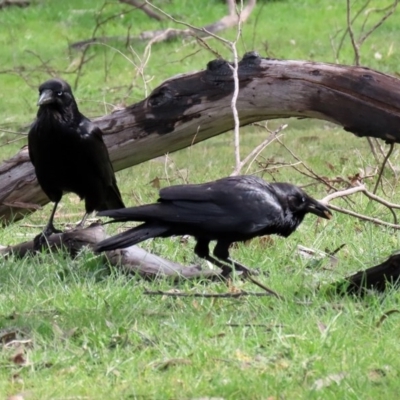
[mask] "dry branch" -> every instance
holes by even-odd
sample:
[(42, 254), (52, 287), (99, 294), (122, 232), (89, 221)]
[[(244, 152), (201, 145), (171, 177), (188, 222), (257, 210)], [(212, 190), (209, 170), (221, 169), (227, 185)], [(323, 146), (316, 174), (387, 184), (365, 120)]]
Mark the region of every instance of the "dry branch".
[(119, 0), (120, 3), (124, 3), (132, 6), (142, 11), (148, 16), (161, 22), (164, 18), (162, 15), (155, 11), (147, 5), (144, 1), (136, 0)]
[[(237, 106), (241, 126), (264, 120), (289, 117), (314, 118), (330, 121), (359, 136), (369, 136), (400, 143), (400, 80), (367, 68), (300, 61), (262, 59), (256, 53), (247, 53), (239, 63), (239, 91)], [(206, 70), (190, 74), (177, 76), (166, 81), (153, 91), (145, 100), (95, 120), (105, 134), (104, 138), (116, 171), (138, 164), (142, 162), (192, 145), (232, 129), (234, 125), (230, 104), (234, 87), (231, 65), (222, 59), (208, 62)], [(2, 225), (17, 220), (47, 203), (48, 199), (39, 187), (26, 147), (0, 166), (0, 217)]]
[[(125, 272), (131, 273), (135, 273), (147, 278), (153, 278), (159, 276), (165, 276), (175, 278), (195, 278), (200, 277), (211, 278), (220, 276), (221, 270), (217, 269), (212, 270), (208, 269), (202, 269), (199, 265), (189, 266), (185, 266), (162, 258), (152, 254), (137, 246), (131, 246), (125, 249), (107, 252), (104, 256), (114, 266), (120, 268)], [(83, 247), (93, 248), (95, 244), (106, 238), (104, 227), (100, 224), (96, 223), (84, 229), (77, 229), (58, 234), (53, 234), (48, 238), (49, 248), (55, 251), (63, 248), (73, 256), (77, 255)], [(33, 246), (33, 241), (28, 241), (17, 245), (1, 248), (0, 253), (4, 256), (11, 254), (21, 257), (34, 253)]]
[(0, 10), (11, 6), (26, 7), (30, 5), (30, 0), (3, 0), (1, 1), (0, 2)]
[(252, 292), (242, 291), (238, 292), (218, 293), (199, 293), (191, 292), (187, 293), (172, 291), (160, 291), (162, 290), (155, 291), (151, 291), (147, 290), (143, 293), (144, 295), (161, 296), (177, 297), (204, 298), (240, 298), (246, 296), (263, 297), (267, 296), (271, 296), (271, 294), (267, 292)]
[[(211, 35), (212, 36), (221, 31), (237, 26), (239, 20), (239, 16), (235, 8), (228, 3), (228, 15), (213, 23), (199, 28), (182, 21), (176, 19), (151, 3), (152, 2), (145, 1), (146, 10), (141, 7), (142, 11), (153, 11), (155, 15), (162, 16), (177, 24), (186, 26), (188, 29), (182, 29), (168, 28), (141, 32), (139, 36), (130, 36), (128, 41), (151, 41), (155, 43), (167, 41), (193, 36), (202, 37)], [(105, 43), (111, 41), (120, 41), (127, 42), (126, 36), (117, 37), (95, 37), (70, 44), (71, 48), (79, 49), (95, 43)], [(247, 4), (240, 14), (240, 20), (242, 24), (249, 18), (256, 4), (256, 0), (249, 0)], [(130, 4), (132, 3), (141, 3), (134, 0), (120, 0), (121, 2)]]

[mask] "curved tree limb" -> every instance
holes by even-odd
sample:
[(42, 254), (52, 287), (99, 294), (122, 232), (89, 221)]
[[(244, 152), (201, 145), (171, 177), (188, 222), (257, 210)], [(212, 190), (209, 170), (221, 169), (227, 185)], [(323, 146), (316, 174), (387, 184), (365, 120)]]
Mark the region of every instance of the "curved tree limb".
[[(247, 53), (239, 63), (238, 75), (239, 87), (237, 106), (241, 126), (264, 120), (289, 117), (314, 118), (330, 121), (359, 136), (369, 136), (383, 139), (390, 142), (400, 142), (400, 80), (367, 68), (302, 61), (264, 59), (253, 53)], [(153, 91), (147, 99), (93, 121), (104, 131), (104, 139), (109, 151), (112, 162), (116, 171), (138, 164), (142, 162), (192, 145), (232, 129), (234, 125), (230, 104), (234, 87), (231, 66), (224, 60), (210, 61), (205, 70), (190, 74), (176, 76), (166, 81)], [(0, 164), (0, 217), (2, 225), (21, 218), (49, 201), (37, 183), (34, 170), (25, 147), (13, 157)]]
[(152, 9), (144, 2), (140, 0), (119, 0), (120, 3), (124, 3), (132, 6), (142, 11), (148, 16), (161, 22), (164, 18), (162, 15)]
[[(196, 27), (185, 22), (178, 20), (153, 4), (145, 0), (144, 6), (146, 10), (154, 12), (154, 14), (164, 17), (177, 24), (186, 26), (188, 29), (182, 29), (168, 28), (141, 32), (138, 37), (130, 36), (129, 41), (141, 40), (139, 41), (152, 41), (152, 43), (174, 40), (180, 37), (199, 36), (213, 36), (219, 32), (237, 26), (239, 20), (239, 16), (236, 11), (236, 7), (233, 1), (228, 1), (228, 14), (223, 17), (219, 20), (203, 27)], [(117, 37), (93, 37), (89, 39), (80, 41), (70, 44), (71, 48), (79, 49), (95, 43), (105, 43), (112, 40), (127, 41), (126, 36)], [(247, 4), (240, 13), (240, 21), (243, 23), (249, 18), (256, 4), (256, 0), (248, 0)], [(134, 2), (139, 3), (135, 0), (120, 0), (120, 2), (130, 4)], [(145, 11), (143, 7), (140, 8)]]
[[(202, 268), (198, 265), (186, 266), (176, 263), (147, 252), (147, 251), (137, 246), (131, 246), (125, 249), (106, 252), (103, 256), (106, 262), (106, 258), (114, 266), (128, 273), (135, 273), (147, 278), (154, 278), (158, 276), (177, 278), (193, 278), (202, 277), (207, 278), (220, 277), (221, 269), (216, 269), (212, 270)], [(95, 223), (84, 229), (77, 229), (58, 234), (51, 235), (48, 239), (49, 249), (56, 250), (62, 248), (69, 252), (72, 256), (76, 256), (84, 247), (93, 248), (95, 244), (107, 237), (104, 228), (101, 224)], [(0, 254), (4, 256), (13, 254), (20, 258), (34, 253), (33, 246), (33, 241), (29, 241), (12, 246), (4, 247), (0, 248)]]

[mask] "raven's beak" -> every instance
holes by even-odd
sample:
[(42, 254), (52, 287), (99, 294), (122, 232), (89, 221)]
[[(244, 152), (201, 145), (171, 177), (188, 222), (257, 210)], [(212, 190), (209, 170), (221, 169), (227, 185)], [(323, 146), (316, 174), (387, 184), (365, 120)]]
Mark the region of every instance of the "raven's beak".
[(331, 219), (333, 216), (331, 212), (328, 207), (327, 207), (323, 204), (313, 199), (309, 199), (309, 203), (307, 209), (307, 211), (316, 215), (322, 218), (329, 219)]
[(39, 99), (37, 103), (38, 106), (40, 106), (48, 104), (54, 102), (54, 95), (52, 90), (48, 89), (47, 89), (40, 93)]

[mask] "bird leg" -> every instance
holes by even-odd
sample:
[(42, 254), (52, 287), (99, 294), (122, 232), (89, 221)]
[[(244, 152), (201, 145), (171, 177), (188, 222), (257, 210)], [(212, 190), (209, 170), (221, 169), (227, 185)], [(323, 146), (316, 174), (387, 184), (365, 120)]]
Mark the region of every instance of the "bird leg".
[(251, 275), (259, 275), (259, 271), (255, 270), (256, 269), (251, 269), (248, 267), (236, 261), (235, 261), (228, 257), (226, 260), (226, 262), (232, 264), (235, 270), (237, 270), (242, 271), (246, 276)]
[(34, 238), (33, 243), (33, 248), (35, 251), (39, 251), (47, 242), (47, 238), (53, 234), (54, 233), (62, 233), (62, 231), (55, 228), (53, 222), (54, 217), (58, 204), (58, 202), (56, 202), (53, 207), (49, 220), (47, 224), (41, 233)]
[(89, 214), (90, 213), (86, 212), (85, 213), (81, 221), (77, 224), (75, 228), (77, 229), (81, 229), (83, 228)]
[(208, 261), (212, 263), (214, 265), (222, 269), (222, 274), (220, 274), (224, 277), (227, 277), (232, 272), (232, 268), (230, 265), (226, 264), (219, 260), (218, 260), (210, 255), (205, 255), (203, 258)]
[[(251, 270), (243, 265), (232, 260), (229, 257), (225, 262), (231, 262), (236, 270), (240, 270), (243, 271), (243, 276), (250, 280), (253, 283), (271, 295), (281, 299), (283, 298), (280, 295), (257, 280), (250, 275), (254, 275), (255, 272), (258, 273), (258, 271)], [(232, 267), (213, 257), (208, 255), (203, 258), (205, 259), (213, 264), (218, 267), (222, 269), (222, 275), (225, 279), (232, 271)]]
[(227, 240), (218, 240), (213, 252), (214, 256), (228, 264), (232, 265), (235, 270), (242, 271), (245, 276), (252, 275), (258, 275), (258, 271), (253, 270), (240, 263), (230, 259), (229, 254), (229, 248), (232, 242)]

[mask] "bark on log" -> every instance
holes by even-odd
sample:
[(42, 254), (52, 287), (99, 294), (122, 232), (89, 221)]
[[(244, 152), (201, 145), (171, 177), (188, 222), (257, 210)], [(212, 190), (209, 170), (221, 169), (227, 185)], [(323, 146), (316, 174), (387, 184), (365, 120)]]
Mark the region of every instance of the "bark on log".
[[(240, 89), (237, 104), (241, 126), (262, 120), (288, 117), (315, 118), (330, 121), (359, 136), (369, 136), (400, 143), (400, 80), (367, 68), (300, 61), (263, 59), (254, 53), (247, 53), (240, 62), (238, 72)], [(103, 130), (112, 161), (116, 171), (135, 165), (158, 156), (184, 148), (232, 129), (234, 125), (230, 103), (233, 91), (232, 65), (223, 60), (215, 60), (208, 63), (206, 70), (190, 74), (176, 76), (164, 82), (144, 100), (93, 121)], [(33, 168), (30, 162), (27, 149), (23, 148), (19, 153), (0, 166), (0, 217), (2, 225), (17, 220), (49, 201), (38, 185)]]
[[(148, 252), (137, 246), (131, 246), (125, 249), (107, 252), (103, 255), (105, 263), (107, 258), (111, 264), (127, 273), (134, 273), (146, 278), (155, 278), (159, 276), (169, 277), (174, 279), (183, 278), (216, 278), (221, 276), (221, 270), (217, 268), (212, 270), (202, 268), (198, 265), (186, 266), (164, 259)], [(93, 248), (95, 244), (107, 237), (104, 228), (101, 224), (95, 223), (86, 228), (73, 230), (51, 235), (48, 239), (49, 248), (53, 251), (58, 251), (62, 248), (68, 251), (72, 256), (76, 256), (83, 247)], [(4, 256), (13, 254), (19, 257), (30, 256), (34, 256), (33, 241), (30, 241), (12, 246), (4, 247), (0, 248), (0, 254)]]

